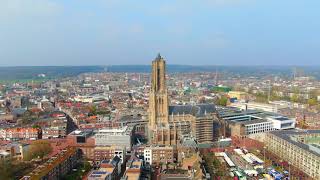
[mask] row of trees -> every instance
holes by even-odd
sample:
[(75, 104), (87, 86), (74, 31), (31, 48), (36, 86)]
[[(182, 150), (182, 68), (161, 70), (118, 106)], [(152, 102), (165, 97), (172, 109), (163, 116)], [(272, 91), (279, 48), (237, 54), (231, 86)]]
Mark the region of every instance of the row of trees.
[(0, 160), (0, 179), (7, 180), (11, 180), (18, 179), (28, 172), (33, 168), (32, 164), (27, 162), (13, 162), (10, 160)]

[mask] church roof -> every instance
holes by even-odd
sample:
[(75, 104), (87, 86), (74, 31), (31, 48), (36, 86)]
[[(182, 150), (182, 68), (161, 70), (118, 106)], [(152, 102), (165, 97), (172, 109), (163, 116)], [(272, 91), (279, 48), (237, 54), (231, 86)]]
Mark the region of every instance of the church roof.
[(203, 116), (207, 113), (213, 113), (217, 110), (216, 109), (214, 104), (198, 104), (196, 105), (179, 105), (169, 106), (169, 115), (176, 115), (180, 114), (180, 115), (184, 114), (188, 114), (193, 115), (199, 117)]

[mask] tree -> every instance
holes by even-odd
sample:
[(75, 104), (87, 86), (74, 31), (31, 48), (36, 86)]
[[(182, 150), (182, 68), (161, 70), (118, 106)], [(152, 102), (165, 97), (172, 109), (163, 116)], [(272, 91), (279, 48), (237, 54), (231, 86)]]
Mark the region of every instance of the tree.
[(40, 126), (35, 124), (35, 125), (32, 126), (32, 128), (42, 128)]
[(2, 177), (4, 179), (13, 179), (12, 174), (12, 166), (11, 161), (7, 161), (3, 160), (4, 161), (0, 161), (0, 177)]
[(299, 102), (299, 98), (297, 94), (293, 94), (290, 99), (292, 102)]
[(32, 169), (33, 167), (31, 163), (19, 162), (12, 162), (11, 160), (1, 161), (0, 159), (0, 179), (7, 180), (19, 179), (20, 177), (24, 175)]
[(308, 99), (307, 104), (308, 102), (309, 106), (314, 106), (318, 104), (317, 100), (314, 98), (310, 98), (312, 99)]
[(89, 109), (89, 115), (94, 115), (92, 116), (97, 115), (97, 107), (94, 105), (88, 107)]
[(217, 104), (221, 106), (226, 106), (228, 102), (228, 98), (224, 96), (222, 96), (219, 98), (218, 99), (216, 103)]
[(41, 140), (37, 140), (39, 141), (33, 141), (30, 145), (29, 150), (26, 155), (25, 160), (32, 160), (34, 158), (38, 158), (36, 157), (42, 158), (52, 152), (52, 148), (49, 142), (47, 141)]

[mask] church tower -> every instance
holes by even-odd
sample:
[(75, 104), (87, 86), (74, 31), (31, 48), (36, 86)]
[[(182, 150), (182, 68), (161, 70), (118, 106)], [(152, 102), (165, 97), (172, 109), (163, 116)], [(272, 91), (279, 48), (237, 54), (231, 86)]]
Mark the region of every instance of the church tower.
[(168, 94), (166, 84), (166, 63), (164, 59), (162, 58), (160, 54), (159, 53), (157, 57), (156, 58), (152, 63), (151, 87), (150, 91), (149, 104), (149, 128), (154, 129), (158, 127), (163, 127), (168, 125)]

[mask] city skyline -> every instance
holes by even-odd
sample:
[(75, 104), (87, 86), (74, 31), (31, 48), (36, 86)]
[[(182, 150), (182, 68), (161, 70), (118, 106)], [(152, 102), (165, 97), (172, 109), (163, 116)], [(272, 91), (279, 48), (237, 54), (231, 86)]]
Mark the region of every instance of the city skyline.
[(9, 66), (94, 65), (125, 65), (140, 64), (147, 65), (157, 52), (161, 52), (168, 61), (168, 64), (211, 65), (303, 65), (311, 66), (320, 65), (318, 59), (320, 54), (317, 50), (320, 40), (316, 35), (320, 28), (318, 8), (319, 2), (315, 1), (288, 1), (222, 0), (204, 1), (200, 3), (195, 1), (186, 2), (182, 1), (147, 2), (109, 1), (94, 0), (89, 3), (84, 1), (70, 2), (46, 0), (32, 0), (28, 2), (20, 0), (2, 0), (0, 4), (0, 26), (5, 28), (0, 28), (0, 66)]
[(244, 180), (251, 179), (300, 180), (320, 179), (320, 50), (320, 35), (320, 15), (319, 11), (320, 1), (284, 0), (206, 0), (202, 1), (190, 0), (137, 1), (123, 0), (0, 0), (0, 179), (31, 180), (65, 180), (69, 179), (98, 180), (166, 180), (172, 179), (191, 180), (234, 179)]

